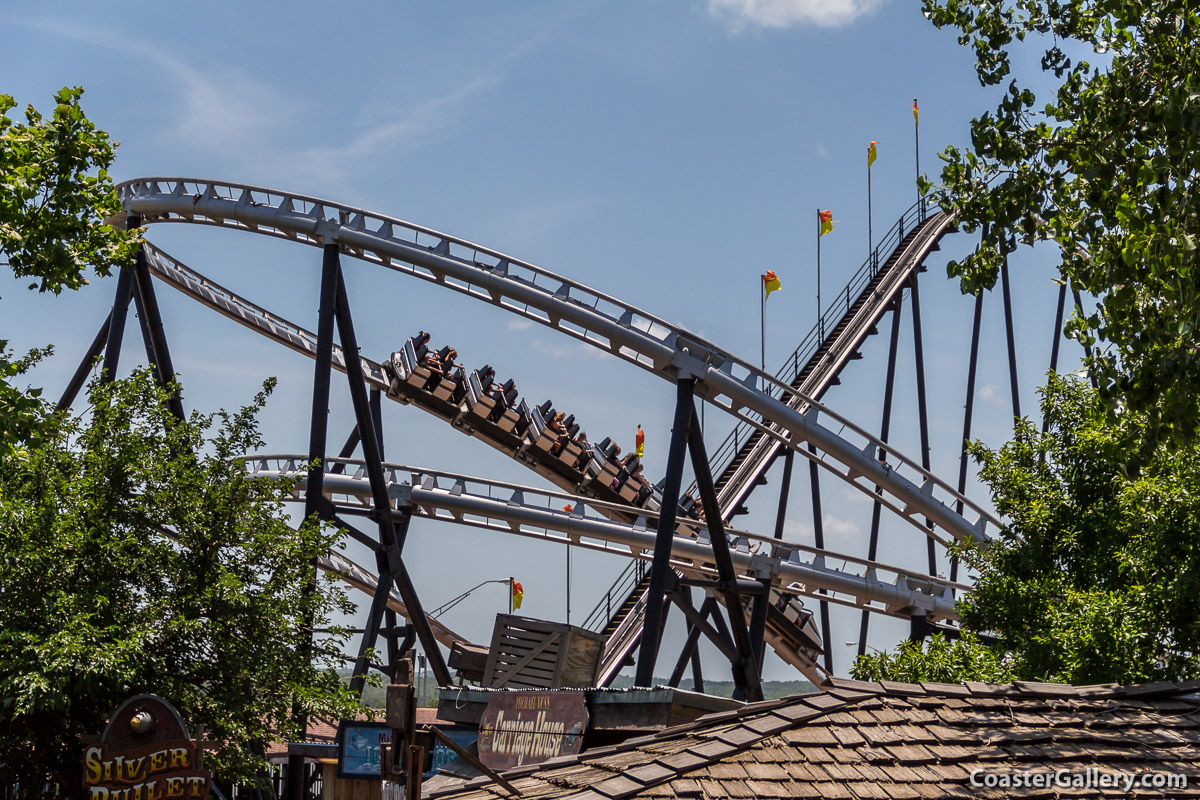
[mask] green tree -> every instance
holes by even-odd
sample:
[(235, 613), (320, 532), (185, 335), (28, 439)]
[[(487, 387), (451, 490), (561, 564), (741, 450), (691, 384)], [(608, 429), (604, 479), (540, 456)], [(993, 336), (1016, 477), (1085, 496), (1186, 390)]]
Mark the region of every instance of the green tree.
[[(17, 105), (11, 96), (0, 94), (0, 255), (18, 278), (34, 278), (28, 288), (57, 293), (84, 285), (89, 271), (101, 276), (109, 275), (112, 268), (130, 262), (140, 239), (136, 231), (127, 233), (108, 224), (105, 219), (120, 213), (121, 207), (108, 172), (117, 146), (85, 116), (79, 103), (84, 90), (64, 88), (55, 95), (56, 107), (48, 118), (29, 105), (23, 123), (14, 122), (7, 114)], [(37, 418), (37, 389), (23, 389), (12, 383), (48, 351), (36, 351), (15, 360), (0, 332), (0, 460), (19, 441), (31, 435)]]
[[(867, 676), (911, 674), (918, 670), (955, 669), (962, 679), (987, 679), (988, 659), (1006, 666), (1016, 678), (1074, 683), (1117, 682), (1124, 684), (1200, 677), (1200, 485), (1200, 444), (1182, 445), (1147, 434), (1157, 415), (1126, 408), (1112, 420), (1108, 403), (1083, 380), (1053, 377), (1043, 393), (1042, 411), (1051, 426), (1044, 435), (1026, 420), (1019, 423), (1014, 440), (993, 451), (976, 442), (972, 448), (998, 510), (1009, 522), (989, 546), (963, 548), (962, 555), (979, 576), (974, 591), (958, 602), (963, 629), (996, 638), (991, 646), (969, 641), (955, 652), (938, 643), (905, 650), (896, 656), (863, 658), (854, 671)], [(970, 652), (984, 660), (972, 667)]]
[(187, 721), (220, 744), (207, 761), (225, 778), (254, 778), (265, 742), (297, 737), (291, 717), (293, 702), (310, 713), (337, 717), (353, 713), (358, 706), (336, 673), (344, 636), (317, 637), (309, 661), (297, 643), (307, 639), (309, 620), (323, 627), (333, 609), (347, 607), (344, 595), (331, 584), (306, 592), (312, 560), (335, 544), (335, 534), (312, 521), (292, 530), (282, 508), (285, 486), (252, 478), (234, 458), (262, 447), (255, 419), (270, 387), (237, 414), (197, 415), (177, 423), (166, 408), (165, 395), (143, 371), (128, 380), (91, 387), (88, 419), (58, 413), (40, 418), (38, 443), (17, 449), (0, 467), (0, 782), (34, 796), (48, 780), (72, 796), (82, 792), (80, 736), (101, 732), (108, 714), (130, 695), (150, 691), (172, 700)]
[(982, 644), (974, 634), (966, 632), (958, 640), (949, 640), (939, 633), (934, 635), (925, 643), (903, 641), (894, 652), (869, 653), (857, 659), (852, 667), (852, 677), (869, 681), (890, 680), (909, 682), (932, 682), (959, 683), (969, 681), (1006, 682), (1017, 679), (1010, 656)]
[(972, 120), (970, 148), (947, 147), (938, 198), (944, 208), (957, 213), (965, 231), (984, 230), (982, 243), (972, 255), (949, 267), (967, 292), (994, 286), (1002, 259), (1020, 243), (1055, 240), (1061, 249), (1060, 275), (1074, 287), (1101, 299), (1096, 314), (1078, 313), (1068, 326), (1072, 335), (1088, 343), (1100, 342), (1089, 365), (1105, 397), (1149, 413), (1147, 434), (1189, 441), (1200, 431), (1200, 352), (1194, 344), (1200, 324), (1197, 240), (1200, 235), (1200, 190), (1195, 179), (1200, 168), (1200, 7), (1177, 0), (924, 0), (924, 12), (935, 26), (957, 28), (961, 44), (975, 47), (977, 76), (984, 85), (999, 84), (1009, 73), (1012, 58), (1041, 54), (1041, 83), (1051, 86), (1042, 96), (1013, 79), (995, 110)]

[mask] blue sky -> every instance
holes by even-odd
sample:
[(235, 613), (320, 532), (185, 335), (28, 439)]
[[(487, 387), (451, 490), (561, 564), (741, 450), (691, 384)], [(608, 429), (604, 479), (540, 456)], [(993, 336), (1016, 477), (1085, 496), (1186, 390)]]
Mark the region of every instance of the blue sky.
[[(784, 285), (766, 306), (768, 368), (777, 367), (815, 321), (815, 211), (832, 208), (836, 230), (821, 240), (825, 297), (838, 291), (867, 256), (866, 146), (880, 141), (873, 177), (874, 231), (882, 234), (916, 198), (912, 98), (920, 98), (920, 167), (935, 178), (941, 147), (967, 141), (969, 120), (994, 101), (974, 78), (972, 53), (924, 21), (916, 2), (860, 0), (728, 0), (623, 3), (575, 2), (151, 4), (0, 4), (0, 91), (44, 108), (62, 85), (83, 85), (86, 113), (121, 143), (113, 175), (210, 177), (283, 189), (364, 207), (469, 239), (561, 273), (685, 326), (754, 362), (760, 350), (759, 274), (771, 267)], [(467, 365), (494, 364), (500, 376), (514, 376), (532, 403), (548, 398), (582, 421), (594, 440), (610, 435), (627, 444), (639, 422), (647, 429), (647, 475), (661, 477), (674, 397), (670, 385), (501, 311), (370, 266), (347, 261), (346, 276), (363, 353), (380, 360), (420, 328), (457, 347)], [(306, 451), (312, 364), (163, 288), (159, 295), (188, 407), (207, 410), (244, 403), (268, 374), (281, 381), (263, 421), (272, 452)], [(562, 620), (566, 612), (564, 552), (488, 534), (418, 521), (406, 552), (429, 608), (482, 581), (516, 575), (525, 585), (527, 613)], [(148, 238), (220, 283), (302, 326), (315, 326), (320, 253), (246, 234), (196, 227), (158, 226)], [(945, 275), (945, 261), (972, 246), (963, 235), (948, 238), (921, 284), (936, 473), (956, 475), (971, 307)], [(97, 280), (76, 295), (44, 298), (0, 278), (0, 331), (17, 351), (53, 342), (58, 353), (30, 378), (56, 397), (108, 309), (115, 280)], [(541, 479), (417, 411), (388, 403), (384, 438), (390, 460), (531, 484)], [(1050, 347), (1053, 290), (1045, 254), (1023, 252), (1014, 262), (1023, 411), (1030, 413)], [(988, 313), (978, 395), (978, 435), (995, 444), (1005, 437), (1008, 394), (1001, 317)], [(878, 336), (826, 402), (872, 430), (878, 428), (887, 336)], [(870, 504), (827, 479), (824, 498), (828, 546), (864, 556)], [(579, 622), (624, 564), (610, 556), (574, 554), (572, 621)], [(483, 588), (444, 619), (477, 642), (489, 640), (492, 613), (506, 604), (502, 587)], [(907, 453), (917, 453), (908, 309), (892, 439)], [(904, 523), (888, 522), (880, 549), (884, 559), (920, 568), (925, 547)], [(779, 482), (774, 474), (739, 525), (769, 533)], [(812, 539), (806, 481), (797, 477), (787, 536)], [(340, 442), (353, 423), (344, 383), (334, 382), (330, 440)], [(834, 633), (837, 671), (845, 672), (858, 620), (849, 614)], [(889, 647), (905, 630), (894, 624), (873, 627), (872, 646)], [(731, 426), (714, 413), (705, 416), (712, 450)], [(771, 660), (767, 678), (792, 678), (791, 669)], [(123, 355), (126, 369), (140, 357), (136, 340)], [(705, 673), (727, 677), (716, 657)]]

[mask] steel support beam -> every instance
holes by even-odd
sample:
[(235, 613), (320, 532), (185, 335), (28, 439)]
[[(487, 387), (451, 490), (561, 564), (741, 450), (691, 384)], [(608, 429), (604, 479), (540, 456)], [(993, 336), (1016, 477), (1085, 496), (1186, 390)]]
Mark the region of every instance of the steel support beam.
[[(931, 470), (926, 388), (923, 348), (923, 334), (919, 295), (919, 272), (914, 272), (910, 280), (913, 323), (915, 368), (918, 409), (919, 430), (921, 449), (920, 455), (922, 467), (927, 470)], [(930, 536), (926, 537), (928, 574), (937, 576), (937, 557), (934, 539)], [(932, 530), (934, 523), (926, 516), (926, 528)]]
[[(890, 435), (890, 425), (901, 319), (903, 304), (899, 295), (894, 301), (888, 360), (885, 383), (885, 388), (880, 440), (886, 444)], [(873, 506), (868, 559), (874, 561), (877, 557), (879, 530), (881, 519), (881, 505), (877, 501)], [(858, 651), (858, 656), (865, 655), (869, 625), (869, 613), (864, 610), (861, 617)], [(886, 460), (886, 451), (881, 451), (879, 457), (881, 461)], [(882, 488), (877, 486), (876, 493), (882, 495)]]
[(1010, 384), (1010, 390), (1014, 419), (1014, 423), (1021, 418), (1013, 318), (1007, 253), (1002, 258), (1000, 269), (1002, 289)]
[(723, 623), (717, 624), (721, 619), (718, 611), (712, 611), (713, 623), (709, 623), (708, 618), (709, 614), (703, 612), (709, 601), (715, 603), (714, 598), (708, 598), (700, 610), (682, 603), (677, 603), (691, 624), (708, 638), (730, 662), (735, 662), (738, 658), (738, 650), (727, 630), (723, 630)]
[[(678, 687), (690, 661), (693, 668), (694, 687), (697, 682), (696, 673), (699, 669), (699, 662), (697, 646), (702, 631), (692, 620), (685, 609), (686, 622), (688, 634), (675, 666), (668, 681), (668, 685), (674, 688)], [(695, 609), (691, 587), (686, 587), (676, 595), (675, 602), (689, 609)], [(695, 690), (702, 691), (702, 687)]]
[(439, 686), (450, 686), (453, 681), (415, 589), (401, 557), (400, 547), (404, 537), (398, 535), (394, 527), (382, 458), (379, 433), (368, 397), (351, 313), (335, 245), (334, 250), (336, 289), (335, 312), (352, 402), (359, 431), (371, 433), (360, 437), (365, 465), (376, 512), (375, 516), (389, 569), (408, 611), (410, 622), (414, 627)]
[[(339, 248), (337, 242), (327, 242), (323, 249), (320, 301), (319, 305), (310, 427), (308, 458), (313, 467), (308, 470), (305, 501), (305, 521), (316, 516), (324, 520), (329, 516), (323, 508), (324, 460), (326, 452), (333, 341), (338, 290)], [(289, 754), (288, 765), (287, 800), (303, 800), (305, 792), (303, 781), (294, 779), (304, 773), (304, 757), (297, 754)], [(293, 705), (293, 713), (300, 726), (302, 739), (307, 735), (308, 715), (297, 705)], [(310, 580), (304, 591), (315, 592), (316, 565), (314, 561)], [(307, 634), (301, 645), (302, 650), (306, 657), (311, 653), (311, 634)], [(312, 624), (310, 619), (304, 628), (311, 629)]]
[[(391, 590), (394, 583), (391, 573), (388, 569), (388, 554), (381, 551), (376, 553), (378, 582), (367, 617), (350, 683), (351, 691), (361, 698), (366, 681), (366, 675), (370, 662), (369, 657), (377, 642), (380, 629), (384, 622)], [(407, 528), (411, 520), (411, 515), (405, 515), (400, 527)], [(389, 654), (388, 668), (393, 670), (395, 662), (390, 660)], [(389, 625), (393, 631), (396, 625)], [(393, 635), (388, 641), (395, 641)]]
[(132, 295), (136, 317), (138, 321), (146, 356), (146, 365), (152, 372), (156, 385), (162, 388), (165, 384), (162, 378), (162, 374), (158, 367), (158, 362), (148, 324), (145, 310), (135, 276), (135, 280)]
[[(395, 682), (396, 672), (402, 654), (408, 650), (417, 632), (411, 624), (407, 626), (406, 646), (400, 647), (395, 635), (386, 638), (388, 671), (391, 682)], [(375, 430), (381, 459), (385, 458), (385, 448), (383, 434), (381, 391), (378, 387), (372, 387), (370, 394), (370, 405), (375, 425)], [(384, 612), (384, 618), (388, 629), (395, 631), (399, 626), (396, 612), (389, 605)], [(407, 521), (396, 530), (397, 547), (402, 552), (409, 528)], [(387, 555), (381, 551), (376, 551), (377, 574), (382, 574)]]
[(95, 364), (96, 360), (104, 349), (106, 343), (113, 314), (111, 309), (105, 319), (59, 400), (56, 407), (60, 410), (66, 410), (71, 406)]
[(694, 413), (692, 402), (694, 378), (687, 376), (677, 379), (677, 398), (663, 490), (661, 512), (656, 533), (655, 548), (651, 569), (646, 610), (636, 669), (635, 686), (648, 688), (652, 685), (658, 648), (657, 636), (646, 636), (645, 631), (658, 631), (661, 625), (670, 568), (670, 555), (675, 531), (681, 482), (688, 435)]
[(134, 267), (134, 286), (135, 296), (138, 301), (143, 334), (146, 339), (147, 350), (152, 356), (152, 363), (159, 386), (168, 392), (168, 409), (181, 422), (185, 416), (178, 385), (174, 383), (175, 373), (160, 308), (146, 259), (145, 245), (137, 250)]
[[(347, 459), (351, 457), (358, 445), (360, 441), (359, 427), (356, 423), (338, 454), (338, 458), (343, 459)], [(330, 471), (335, 474), (340, 474), (344, 473), (346, 464), (342, 463), (337, 463)]]
[[(122, 266), (119, 272), (115, 298), (110, 318), (105, 349), (105, 353), (100, 380), (103, 384), (113, 381), (117, 372), (127, 313), (133, 290), (133, 267)], [(127, 231), (141, 226), (141, 217), (137, 214), (130, 214), (127, 218)]]
[(719, 588), (723, 596), (738, 657), (731, 663), (735, 686), (734, 699), (752, 701), (762, 700), (760, 672), (755, 655), (757, 648), (746, 625), (741, 596), (737, 589), (737, 575), (733, 565), (718, 499), (709, 467), (709, 461), (691, 396), (686, 397), (686, 404), (691, 413), (688, 441), (697, 488), (702, 502), (719, 580)]
[[(961, 442), (960, 460), (957, 487), (961, 495), (965, 490), (968, 465), (968, 449), (972, 430), (973, 410), (978, 360), (983, 302), (984, 296), (982, 290), (975, 299), (964, 411), (963, 432)], [(958, 557), (952, 554), (950, 569), (950, 581), (957, 581)], [(961, 501), (956, 502), (956, 512), (961, 514), (963, 506)]]
[[(1052, 342), (1049, 371), (1057, 374), (1061, 340), (1063, 336), (1063, 325), (1067, 292), (1067, 284), (1065, 279), (1060, 286)], [(1042, 433), (1047, 433), (1049, 423), (1048, 418), (1044, 416), (1042, 422), (1041, 429)]]
[[(823, 531), (823, 516), (819, 477), (819, 469), (815, 461), (809, 460), (810, 490), (814, 524), (814, 545), (823, 551), (825, 547)], [(832, 675), (833, 671), (832, 649), (830, 645), (831, 641), (831, 626), (829, 616), (829, 603), (825, 600), (819, 600), (819, 608), (822, 640), (824, 644), (823, 658), (826, 672)], [(809, 443), (808, 448), (810, 452), (815, 452), (815, 447)]]

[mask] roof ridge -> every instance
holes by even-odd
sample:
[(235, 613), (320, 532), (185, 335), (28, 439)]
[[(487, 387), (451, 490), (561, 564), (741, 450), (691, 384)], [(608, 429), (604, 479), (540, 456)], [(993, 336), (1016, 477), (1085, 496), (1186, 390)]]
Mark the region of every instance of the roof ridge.
[(1018, 680), (1006, 683), (995, 683), (968, 681), (960, 683), (879, 681), (873, 682), (828, 676), (818, 686), (827, 691), (841, 690), (891, 696), (936, 695), (991, 697), (1003, 696), (1022, 697), (1070, 698), (1076, 697), (1088, 699), (1134, 697), (1144, 698), (1165, 697), (1200, 692), (1200, 679), (1176, 681), (1168, 680), (1140, 684), (1124, 685), (1113, 683), (1076, 685), (1061, 683)]

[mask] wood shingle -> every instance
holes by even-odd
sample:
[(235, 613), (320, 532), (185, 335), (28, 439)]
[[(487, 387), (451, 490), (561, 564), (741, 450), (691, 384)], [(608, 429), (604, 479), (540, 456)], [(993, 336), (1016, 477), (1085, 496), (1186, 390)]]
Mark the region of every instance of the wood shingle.
[[(1143, 687), (1072, 687), (1025, 682), (1010, 684), (876, 684), (833, 679), (828, 691), (748, 706), (614, 746), (579, 754), (512, 777), (521, 795), (538, 800), (605, 800), (733, 798), (740, 800), (792, 800), (802, 798), (838, 798), (1007, 797), (1014, 793), (999, 786), (971, 785), (972, 776), (1021, 773), (1083, 775), (1088, 768), (1137, 776), (1179, 774), (1190, 777), (1186, 788), (1134, 787), (1134, 797), (1200, 796), (1200, 684), (1154, 684)], [(428, 798), (452, 800), (489, 800), (506, 794), (484, 780), (425, 794)], [(1020, 790), (1021, 797), (1113, 797), (1113, 790), (1095, 785), (1070, 787), (1048, 785)]]

